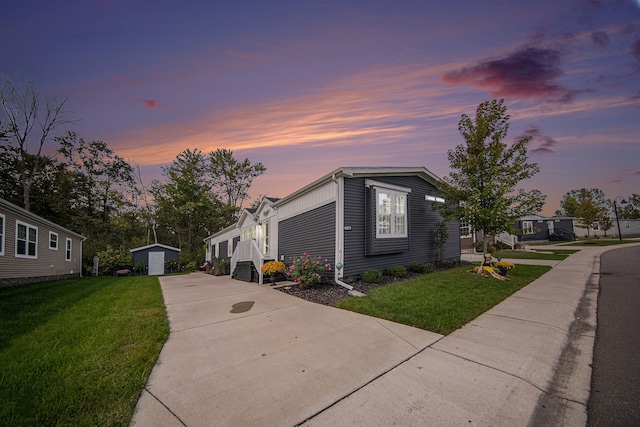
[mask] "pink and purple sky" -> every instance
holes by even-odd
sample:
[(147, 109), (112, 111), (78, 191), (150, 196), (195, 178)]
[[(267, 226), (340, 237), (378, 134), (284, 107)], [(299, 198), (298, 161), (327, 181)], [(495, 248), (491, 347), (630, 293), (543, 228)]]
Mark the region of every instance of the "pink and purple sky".
[(283, 197), (340, 166), (423, 166), (442, 177), (449, 173), (447, 151), (464, 142), (456, 127), (462, 113), (473, 116), (478, 103), (495, 98), (504, 98), (512, 119), (508, 141), (530, 134), (529, 159), (539, 164), (542, 172), (521, 185), (526, 189), (537, 188), (548, 196), (542, 214), (553, 215), (566, 191), (584, 187), (602, 189), (609, 199), (640, 192), (640, 0), (460, 0), (455, 2), (350, 0), (196, 1), (36, 0), (3, 5), (0, 15), (0, 72), (13, 78), (32, 80), (44, 94), (68, 97), (67, 108), (78, 122), (71, 128), (86, 140), (101, 140), (127, 161), (140, 164), (144, 181), (161, 178), (161, 166), (170, 164), (177, 154), (188, 148), (207, 152), (227, 147), (239, 158), (264, 163), (268, 172), (255, 180), (250, 194)]

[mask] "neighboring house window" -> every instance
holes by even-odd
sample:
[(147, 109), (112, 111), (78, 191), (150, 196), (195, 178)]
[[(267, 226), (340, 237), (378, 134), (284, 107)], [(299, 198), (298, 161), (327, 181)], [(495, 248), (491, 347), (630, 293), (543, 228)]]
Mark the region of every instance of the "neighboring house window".
[(66, 261), (71, 261), (72, 255), (72, 241), (70, 238), (66, 238), (66, 252), (65, 257)]
[(460, 237), (465, 238), (471, 237), (472, 233), (471, 231), (471, 227), (467, 219), (461, 218), (460, 221)]
[(377, 189), (377, 230), (376, 237), (380, 238), (391, 237), (407, 237), (407, 221), (406, 206), (407, 194), (385, 189)]
[(594, 222), (591, 227), (594, 231), (600, 230), (600, 226), (598, 222)]
[(625, 228), (626, 230), (630, 230), (630, 223), (629, 221), (625, 221)]
[(533, 222), (531, 221), (523, 221), (522, 224), (522, 229), (524, 234), (534, 234)]
[(5, 216), (2, 214), (0, 214), (0, 256), (4, 256), (4, 251), (5, 243), (4, 245), (5, 231)]
[(228, 239), (227, 252), (227, 256), (231, 257), (233, 254), (233, 237), (231, 237)]
[(37, 228), (28, 224), (17, 221), (16, 224), (16, 257), (37, 258)]
[(57, 250), (58, 248), (58, 234), (54, 232), (49, 232), (49, 249)]

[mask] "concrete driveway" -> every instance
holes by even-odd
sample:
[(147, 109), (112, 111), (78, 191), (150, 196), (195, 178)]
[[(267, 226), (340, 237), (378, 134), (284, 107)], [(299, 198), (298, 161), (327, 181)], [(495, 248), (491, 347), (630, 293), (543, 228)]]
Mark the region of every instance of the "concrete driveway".
[(271, 288), (202, 274), (160, 278), (172, 330), (139, 403), (132, 422), (135, 426), (294, 426), (302, 423), (306, 426), (490, 426), (541, 425), (584, 426), (586, 422), (595, 334), (600, 254), (612, 248), (583, 247), (541, 277), (447, 337), (398, 324), (304, 301)]
[(160, 279), (170, 322), (171, 333), (138, 403), (132, 424), (136, 426), (278, 426), (291, 426), (301, 423), (374, 380), (441, 339), (441, 335), (379, 319), (312, 303), (260, 285), (199, 273), (184, 276), (167, 276)]

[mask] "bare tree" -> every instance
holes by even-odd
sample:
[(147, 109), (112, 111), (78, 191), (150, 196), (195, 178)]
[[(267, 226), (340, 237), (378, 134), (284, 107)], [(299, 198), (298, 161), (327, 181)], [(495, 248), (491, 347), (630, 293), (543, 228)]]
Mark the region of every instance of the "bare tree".
[[(10, 143), (17, 151), (18, 168), (20, 172), (20, 182), (23, 190), (24, 208), (30, 211), (30, 191), (38, 171), (42, 164), (41, 159), (43, 149), (53, 130), (58, 127), (71, 122), (63, 108), (68, 98), (54, 97), (50, 98), (41, 94), (35, 87), (32, 80), (23, 85), (14, 84), (7, 76), (0, 76), (0, 104), (2, 108), (0, 112), (0, 135)], [(29, 155), (34, 156), (35, 161), (29, 163), (28, 159)]]

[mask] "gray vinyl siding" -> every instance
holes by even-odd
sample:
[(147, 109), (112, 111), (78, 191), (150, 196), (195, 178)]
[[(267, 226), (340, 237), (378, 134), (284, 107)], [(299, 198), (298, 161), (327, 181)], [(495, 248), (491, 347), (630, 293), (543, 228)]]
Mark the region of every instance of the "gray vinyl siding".
[[(394, 265), (403, 265), (408, 267), (411, 263), (435, 263), (437, 259), (436, 228), (441, 219), (440, 215), (432, 209), (433, 202), (425, 201), (425, 195), (438, 195), (437, 189), (431, 184), (416, 176), (406, 177), (375, 177), (375, 181), (411, 189), (407, 197), (408, 227), (408, 237), (404, 239), (375, 239), (375, 202), (372, 189), (366, 187), (364, 178), (344, 178), (344, 227), (344, 278), (346, 282), (356, 280), (368, 269), (377, 269), (383, 271)], [(459, 223), (453, 222), (447, 225), (449, 235), (445, 248), (445, 257), (451, 261), (459, 260), (460, 254)]]
[[(81, 272), (82, 258), (81, 254), (82, 240), (80, 236), (26, 211), (21, 210), (3, 202), (0, 206), (0, 214), (4, 215), (3, 255), (0, 255), (0, 286), (4, 286), (78, 276)], [(37, 229), (36, 258), (30, 258), (16, 257), (16, 239), (17, 221)], [(49, 248), (49, 232), (58, 233), (57, 250)], [(71, 259), (66, 261), (66, 240), (71, 238), (72, 246)]]
[[(289, 266), (293, 257), (297, 257), (306, 253), (316, 257), (320, 256), (333, 266), (335, 262), (335, 232), (336, 204), (333, 202), (279, 222), (278, 245), (280, 259), (284, 255), (284, 262)], [(333, 270), (324, 274), (326, 281), (333, 276)]]

